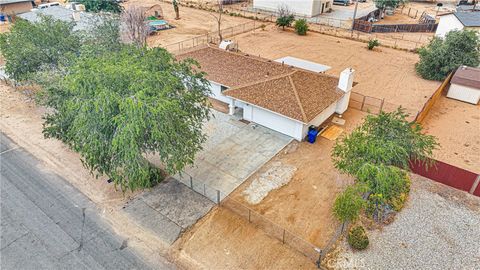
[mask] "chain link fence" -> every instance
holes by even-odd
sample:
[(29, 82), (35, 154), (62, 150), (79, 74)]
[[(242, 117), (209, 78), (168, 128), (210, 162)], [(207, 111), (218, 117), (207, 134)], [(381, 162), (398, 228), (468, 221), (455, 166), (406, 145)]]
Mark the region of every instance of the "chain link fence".
[(237, 214), (250, 222), (272, 237), (291, 247), (316, 263), (321, 259), (322, 249), (318, 247), (274, 222), (252, 209), (248, 207), (243, 203), (239, 202), (228, 196), (222, 201), (221, 206)]
[[(162, 46), (166, 49), (172, 53), (180, 53), (189, 50), (193, 48), (211, 43), (219, 44), (220, 38), (218, 31), (214, 31), (203, 35), (198, 36), (178, 42)], [(263, 26), (260, 23), (254, 20), (249, 22), (227, 28), (221, 30), (221, 34), (223, 39), (230, 38), (243, 33), (250, 32)]]
[(222, 195), (220, 190), (214, 188), (207, 185), (205, 181), (201, 181), (196, 179), (189, 174), (185, 172), (183, 172), (180, 174), (175, 176), (176, 179), (180, 182), (188, 187), (195, 192), (205, 197), (213, 202), (217, 204), (220, 204)]

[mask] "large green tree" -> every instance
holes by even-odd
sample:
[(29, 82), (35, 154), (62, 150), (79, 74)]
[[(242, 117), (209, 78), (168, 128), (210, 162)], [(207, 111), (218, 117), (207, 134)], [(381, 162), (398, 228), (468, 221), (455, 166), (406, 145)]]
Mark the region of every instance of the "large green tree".
[(433, 136), (422, 133), (422, 127), (417, 123), (412, 123), (407, 120), (408, 115), (403, 108), (399, 108), (395, 111), (391, 112), (382, 112), (378, 115), (368, 115), (362, 125), (358, 127), (350, 134), (337, 142), (333, 149), (332, 156), (335, 166), (342, 171), (354, 175), (358, 173), (362, 166), (368, 163), (375, 164), (391, 165), (399, 167), (403, 169), (408, 169), (410, 160), (429, 162), (433, 152), (438, 144)]
[(5, 71), (13, 79), (18, 81), (29, 79), (32, 74), (43, 68), (48, 69), (56, 68), (68, 59), (77, 54), (81, 45), (80, 36), (73, 31), (74, 23), (57, 20), (47, 16), (42, 16), (39, 22), (33, 23), (20, 19), (13, 25), (10, 32), (0, 34), (0, 52), (6, 60)]
[(396, 8), (409, 2), (407, 1), (409, 0), (374, 0), (375, 6), (380, 9), (384, 10), (387, 8)]
[(44, 85), (44, 103), (55, 110), (45, 117), (44, 134), (48, 137), (60, 139), (81, 155), (84, 165), (94, 173), (109, 175), (122, 190), (148, 187), (159, 180), (159, 172), (144, 158), (147, 153), (155, 153), (159, 158), (167, 173), (174, 174), (193, 162), (195, 155), (201, 148), (206, 136), (202, 133), (202, 122), (209, 118), (208, 98), (209, 87), (203, 73), (196, 71), (195, 64), (192, 60), (177, 62), (171, 54), (160, 48), (147, 49), (124, 45), (119, 51), (106, 52), (100, 55), (82, 54), (61, 78), (59, 83)]
[[(422, 133), (422, 127), (418, 124), (407, 121), (408, 116), (401, 107), (396, 110), (388, 113), (382, 112), (378, 115), (369, 115), (362, 125), (353, 130), (351, 134), (337, 141), (332, 152), (332, 158), (336, 168), (356, 178), (356, 185), (366, 186), (369, 194), (368, 205), (373, 216), (381, 220), (383, 216), (384, 210), (397, 210), (401, 209), (410, 189), (410, 182), (406, 172), (409, 168), (409, 161), (424, 161), (427, 167), (432, 165), (431, 154), (438, 144), (433, 136)], [(350, 219), (359, 212), (359, 203), (352, 203), (341, 202), (347, 198), (353, 198), (353, 192), (348, 190), (337, 198), (338, 203), (334, 207), (334, 213), (345, 213), (349, 215), (337, 216), (341, 221)], [(338, 212), (337, 208), (343, 211)]]
[(76, 2), (85, 5), (86, 10), (92, 12), (102, 12), (121, 13), (123, 9), (124, 8), (120, 5), (119, 1), (113, 0), (76, 0)]
[(444, 39), (435, 36), (430, 43), (425, 47), (420, 48), (418, 52), (420, 56), (420, 60), (415, 66), (417, 73), (425, 79), (434, 80), (444, 80), (448, 74), (462, 65), (477, 67), (480, 63), (480, 39), (477, 32), (470, 30), (466, 30), (462, 31), (451, 31), (447, 33)]

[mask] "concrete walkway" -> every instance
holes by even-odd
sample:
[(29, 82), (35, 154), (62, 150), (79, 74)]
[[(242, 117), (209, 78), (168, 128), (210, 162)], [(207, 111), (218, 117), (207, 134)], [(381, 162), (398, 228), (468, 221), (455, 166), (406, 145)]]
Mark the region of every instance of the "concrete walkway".
[(125, 205), (123, 209), (136, 223), (146, 229), (150, 230), (163, 240), (167, 244), (171, 245), (180, 235), (184, 231), (202, 217), (215, 205), (212, 201), (197, 193), (173, 178), (168, 178), (149, 191), (144, 192)]
[[(193, 166), (187, 167), (182, 174), (176, 175), (175, 178), (189, 186), (191, 186), (200, 193), (208, 197), (213, 201), (217, 201), (217, 196), (223, 199), (246, 180), (253, 173), (274, 156), (290, 142), (293, 138), (253, 123), (248, 124), (241, 122), (230, 116), (219, 112), (214, 112), (215, 118), (205, 124), (204, 129), (208, 135), (208, 139), (204, 146), (204, 150), (199, 153), (196, 158)], [(220, 191), (219, 195), (216, 190)]]

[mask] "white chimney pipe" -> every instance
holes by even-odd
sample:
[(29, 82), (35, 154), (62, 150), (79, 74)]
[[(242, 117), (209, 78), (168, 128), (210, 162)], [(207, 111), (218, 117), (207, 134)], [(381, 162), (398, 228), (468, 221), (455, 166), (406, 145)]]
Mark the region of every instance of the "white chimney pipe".
[(338, 88), (344, 92), (346, 93), (344, 95), (337, 103), (335, 112), (339, 114), (343, 114), (347, 109), (348, 108), (351, 91), (352, 87), (353, 87), (353, 83), (355, 71), (351, 68), (347, 68), (341, 72), (338, 85)]
[(356, 71), (351, 68), (347, 68), (341, 72), (339, 80), (338, 87), (340, 89), (346, 93), (348, 92), (352, 89), (353, 85), (353, 81), (355, 72)]

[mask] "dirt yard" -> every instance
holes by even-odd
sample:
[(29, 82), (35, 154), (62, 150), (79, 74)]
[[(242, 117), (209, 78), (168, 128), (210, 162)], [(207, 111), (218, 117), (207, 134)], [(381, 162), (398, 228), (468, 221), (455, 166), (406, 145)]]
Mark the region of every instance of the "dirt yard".
[(418, 59), (418, 54), (382, 47), (372, 51), (367, 50), (365, 43), (314, 33), (310, 33), (306, 36), (299, 36), (291, 31), (282, 31), (273, 26), (268, 26), (265, 31), (257, 31), (253, 33), (246, 33), (235, 37), (241, 51), (271, 59), (275, 59), (286, 56), (293, 56), (327, 65), (333, 68), (326, 73), (336, 76), (345, 68), (352, 67), (356, 70), (355, 81), (359, 83), (353, 90), (362, 94), (385, 99), (386, 102), (402, 106), (416, 111), (420, 110), (424, 103), (441, 83), (434, 81), (428, 81), (421, 78), (415, 73), (414, 66)]
[(395, 14), (390, 16), (386, 16), (382, 19), (375, 23), (376, 24), (414, 24), (418, 23), (418, 19), (414, 19), (414, 18), (407, 16), (409, 15), (399, 13), (395, 13)]
[[(293, 142), (240, 186), (231, 196), (235, 200), (242, 203), (291, 232), (319, 247), (324, 248), (338, 227), (338, 223), (332, 215), (331, 209), (335, 198), (338, 192), (342, 191), (345, 186), (352, 183), (353, 179), (345, 175), (340, 174), (333, 166), (330, 155), (334, 142), (319, 136), (314, 144), (306, 142)], [(272, 190), (259, 204), (250, 204), (244, 192), (251, 186), (252, 181), (280, 163), (285, 167), (292, 167), (296, 169), (288, 183), (282, 187)], [(366, 113), (351, 108), (342, 116), (346, 121), (344, 134), (348, 133), (361, 122)]]
[[(209, 12), (197, 9), (180, 6), (180, 20), (175, 20), (175, 13), (172, 4), (167, 3), (154, 0), (130, 0), (124, 4), (127, 7), (131, 5), (136, 5), (146, 7), (150, 7), (155, 4), (160, 4), (164, 13), (165, 20), (176, 28), (161, 31), (154, 35), (149, 37), (147, 41), (150, 46), (163, 46), (206, 34), (213, 31), (217, 31), (217, 23), (214, 17)], [(235, 17), (224, 15), (222, 18), (222, 29), (242, 24), (251, 21), (251, 20), (239, 17)]]
[(480, 105), (474, 105), (452, 99), (442, 96), (434, 105), (428, 116), (424, 120), (423, 125), (426, 132), (437, 137), (441, 147), (434, 155), (437, 159), (468, 170), (476, 173), (480, 173), (480, 139), (479, 135), (480, 127)]
[(224, 208), (215, 208), (189, 231), (183, 235), (181, 239), (174, 244), (174, 251), (172, 251), (172, 256), (178, 258), (180, 266), (192, 269), (283, 269), (316, 269), (315, 264), (310, 260), (277, 240), (272, 238), (246, 220)]

